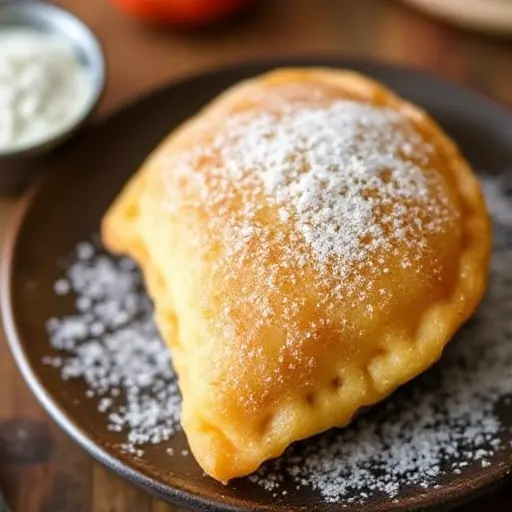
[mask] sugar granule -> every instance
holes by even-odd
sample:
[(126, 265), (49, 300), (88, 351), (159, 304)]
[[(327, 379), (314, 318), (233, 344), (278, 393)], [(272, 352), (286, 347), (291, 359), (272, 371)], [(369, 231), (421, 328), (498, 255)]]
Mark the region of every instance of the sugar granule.
[(58, 279), (54, 284), (54, 292), (58, 295), (66, 295), (70, 290), (70, 286), (69, 282), (65, 279)]
[[(438, 486), (442, 475), (463, 475), (466, 468), (476, 464), (487, 468), (497, 452), (504, 449), (509, 428), (501, 422), (497, 406), (509, 404), (512, 393), (512, 345), (509, 319), (512, 313), (512, 281), (508, 273), (512, 263), (512, 209), (496, 180), (488, 179), (483, 186), (493, 200), (488, 203), (495, 221), (495, 246), (489, 290), (485, 300), (474, 317), (458, 335), (459, 340), (449, 346), (440, 364), (403, 389), (386, 402), (376, 407), (349, 428), (332, 431), (291, 447), (283, 457), (265, 464), (250, 480), (276, 496), (306, 487), (318, 491), (325, 501), (349, 504), (366, 501), (376, 494), (384, 494), (393, 499), (405, 487), (416, 487), (421, 491)], [(96, 251), (81, 250), (77, 260), (67, 270), (66, 277), (78, 299), (85, 298), (91, 301), (91, 307), (79, 314), (50, 319), (47, 324), (52, 346), (63, 353), (45, 358), (45, 363), (58, 369), (64, 378), (83, 378), (88, 386), (88, 393), (106, 413), (109, 430), (126, 433), (125, 449), (137, 456), (143, 455), (142, 444), (163, 442), (179, 429), (179, 394), (167, 349), (159, 338), (151, 318), (151, 305), (141, 289), (141, 277), (129, 259), (115, 260)], [(169, 448), (166, 453), (173, 456), (176, 450)]]

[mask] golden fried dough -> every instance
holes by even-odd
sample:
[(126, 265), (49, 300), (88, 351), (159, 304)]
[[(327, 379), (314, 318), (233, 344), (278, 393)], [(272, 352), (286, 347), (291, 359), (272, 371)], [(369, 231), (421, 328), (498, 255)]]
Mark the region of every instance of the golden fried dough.
[(182, 423), (193, 453), (205, 472), (221, 482), (254, 472), (264, 460), (278, 456), (292, 443), (335, 426), (346, 426), (360, 408), (374, 404), (434, 363), (451, 337), (476, 308), (485, 290), (490, 256), (490, 224), (478, 182), (455, 145), (425, 112), (403, 100), (378, 83), (353, 72), (330, 69), (280, 69), (233, 86), (169, 136), (148, 159), (108, 211), (101, 226), (104, 243), (111, 251), (130, 255), (141, 265), (155, 308), (155, 318), (164, 340), (170, 345), (183, 397)]

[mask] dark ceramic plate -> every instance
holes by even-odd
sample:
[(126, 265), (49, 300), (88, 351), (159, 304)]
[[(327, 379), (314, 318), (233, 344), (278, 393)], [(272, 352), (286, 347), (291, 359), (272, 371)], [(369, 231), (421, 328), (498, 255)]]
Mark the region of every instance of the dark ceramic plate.
[[(505, 176), (512, 163), (512, 117), (503, 109), (478, 95), (417, 71), (401, 69), (381, 64), (339, 59), (310, 59), (251, 63), (203, 74), (172, 85), (137, 102), (92, 129), (61, 154), (56, 165), (23, 204), (7, 237), (2, 264), (2, 311), (9, 342), (17, 363), (33, 392), (55, 420), (83, 447), (105, 465), (134, 483), (163, 499), (178, 505), (204, 510), (281, 510), (333, 511), (340, 506), (326, 504), (318, 493), (304, 488), (299, 491), (290, 485), (287, 496), (276, 496), (244, 480), (225, 487), (204, 476), (191, 457), (170, 458), (157, 449), (151, 450), (141, 460), (125, 454), (118, 447), (119, 435), (106, 430), (105, 419), (90, 402), (76, 400), (83, 397), (84, 385), (78, 381), (62, 382), (57, 371), (42, 364), (42, 357), (51, 353), (44, 324), (49, 317), (61, 314), (62, 303), (53, 295), (53, 282), (62, 273), (58, 263), (68, 257), (75, 245), (97, 231), (102, 214), (130, 175), (137, 169), (145, 157), (170, 130), (231, 84), (239, 80), (281, 65), (327, 65), (352, 68), (368, 74), (388, 84), (405, 97), (426, 107), (458, 142), (475, 168)], [(511, 428), (512, 415), (506, 410), (501, 419), (505, 427), (503, 449), (492, 456), (489, 467), (470, 464), (458, 474), (451, 473), (438, 477), (437, 486), (422, 490), (404, 485), (394, 500), (379, 495), (370, 496), (364, 506), (347, 504), (345, 510), (386, 511), (445, 505), (468, 498), (501, 482), (512, 468)], [(186, 442), (182, 434), (178, 434), (169, 442), (177, 451), (186, 448)]]

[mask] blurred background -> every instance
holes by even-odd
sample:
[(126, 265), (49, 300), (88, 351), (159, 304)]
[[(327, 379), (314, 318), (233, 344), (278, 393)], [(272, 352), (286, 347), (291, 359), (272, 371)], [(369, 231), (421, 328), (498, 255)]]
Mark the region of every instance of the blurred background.
[(108, 89), (100, 114), (120, 106), (130, 99), (172, 79), (210, 67), (258, 57), (311, 53), (339, 53), (426, 68), (454, 80), (467, 83), (510, 105), (512, 98), (512, 0), (198, 0), (191, 2), (183, 0), (61, 0), (56, 2), (71, 10), (91, 26), (104, 43), (109, 66)]
[[(95, 0), (59, 0), (55, 2), (77, 15), (92, 28), (102, 42), (107, 58), (108, 79), (106, 93), (95, 116), (97, 120), (140, 96), (181, 77), (211, 68), (256, 58), (299, 55), (332, 54), (379, 60), (424, 69), (479, 90), (508, 106), (512, 106), (512, 0)], [(170, 512), (169, 507), (123, 482), (97, 464), (52, 424), (26, 388), (4, 344), (0, 343), (0, 485), (13, 511), (74, 512)], [(505, 489), (462, 508), (459, 512), (480, 511), (503, 511), (512, 509), (512, 490)], [(0, 225), (2, 229), (14, 202), (3, 199), (0, 203)]]

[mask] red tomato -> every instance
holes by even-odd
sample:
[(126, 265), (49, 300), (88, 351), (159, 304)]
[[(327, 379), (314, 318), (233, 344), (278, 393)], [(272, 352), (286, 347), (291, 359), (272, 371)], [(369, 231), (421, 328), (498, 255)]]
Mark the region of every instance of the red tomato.
[(125, 11), (144, 21), (169, 23), (180, 25), (201, 25), (217, 21), (247, 4), (250, 0), (111, 0)]

